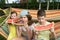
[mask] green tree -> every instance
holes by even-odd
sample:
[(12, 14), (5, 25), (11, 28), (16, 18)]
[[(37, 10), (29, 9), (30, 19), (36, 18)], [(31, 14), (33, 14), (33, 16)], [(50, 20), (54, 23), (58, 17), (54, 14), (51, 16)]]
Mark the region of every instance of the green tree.
[(58, 1), (57, 9), (59, 9), (59, 0)]
[(5, 0), (0, 0), (0, 4), (5, 4)]

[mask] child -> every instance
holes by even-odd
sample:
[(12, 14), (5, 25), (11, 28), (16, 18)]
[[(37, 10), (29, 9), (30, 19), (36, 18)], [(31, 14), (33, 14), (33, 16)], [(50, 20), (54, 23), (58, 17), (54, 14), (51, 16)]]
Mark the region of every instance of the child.
[(31, 40), (32, 35), (31, 30), (31, 28), (29, 27), (31, 27), (33, 22), (30, 23), (30, 22), (32, 19), (31, 15), (29, 14), (28, 10), (22, 10), (20, 14), (20, 18), (22, 19), (23, 23), (22, 32), (23, 30), (22, 35), (22, 36), (26, 38), (26, 40)]
[[(32, 37), (31, 28), (30, 28), (32, 23), (30, 23), (31, 19), (32, 19), (28, 11), (29, 10), (22, 10), (20, 13), (20, 20), (18, 25), (18, 23), (15, 25), (19, 26), (17, 28), (18, 33), (17, 31), (18, 35), (18, 37), (12, 40), (31, 40)], [(22, 24), (24, 25), (19, 25)]]
[(15, 25), (12, 24), (16, 22), (17, 22), (18, 18), (17, 17), (17, 13), (15, 12), (11, 12), (11, 14), (10, 18), (6, 21), (9, 25), (9, 35), (7, 39), (7, 40), (11, 40), (15, 37), (17, 36), (16, 33), (16, 29)]
[(47, 23), (45, 11), (43, 10), (38, 10), (37, 15), (38, 23), (36, 25), (35, 23), (34, 30), (36, 34), (35, 35), (35, 40), (49, 40), (49, 37), (51, 31), (55, 36), (54, 29), (54, 25), (52, 23), (48, 22)]

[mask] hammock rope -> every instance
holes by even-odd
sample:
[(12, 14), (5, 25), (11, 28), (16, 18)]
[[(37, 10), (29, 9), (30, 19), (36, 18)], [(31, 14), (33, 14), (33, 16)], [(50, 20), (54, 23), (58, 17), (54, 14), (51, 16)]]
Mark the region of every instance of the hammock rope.
[[(10, 9), (9, 15), (7, 15), (7, 17), (0, 25), (1, 31), (0, 29), (0, 34), (6, 38), (9, 36), (5, 33), (6, 29), (5, 32), (2, 28), (2, 26), (4, 26), (8, 27), (4, 24), (7, 24), (6, 21), (10, 16), (11, 14), (11, 6)], [(4, 27), (4, 29), (5, 29), (5, 28)]]

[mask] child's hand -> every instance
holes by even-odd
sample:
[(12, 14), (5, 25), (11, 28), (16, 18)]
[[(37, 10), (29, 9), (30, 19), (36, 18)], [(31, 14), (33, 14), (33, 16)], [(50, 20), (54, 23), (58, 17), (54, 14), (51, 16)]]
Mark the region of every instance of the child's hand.
[(57, 34), (53, 35), (56, 37), (54, 38), (57, 38)]
[(12, 21), (13, 26), (14, 24), (13, 19)]

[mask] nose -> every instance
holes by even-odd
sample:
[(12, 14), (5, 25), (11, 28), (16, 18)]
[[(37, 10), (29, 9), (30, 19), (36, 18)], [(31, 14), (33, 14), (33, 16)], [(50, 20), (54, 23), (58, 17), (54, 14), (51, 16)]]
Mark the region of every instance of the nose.
[(23, 17), (22, 19), (24, 19)]
[(25, 18), (22, 18), (22, 20), (25, 20)]
[(39, 20), (42, 21), (42, 19)]

